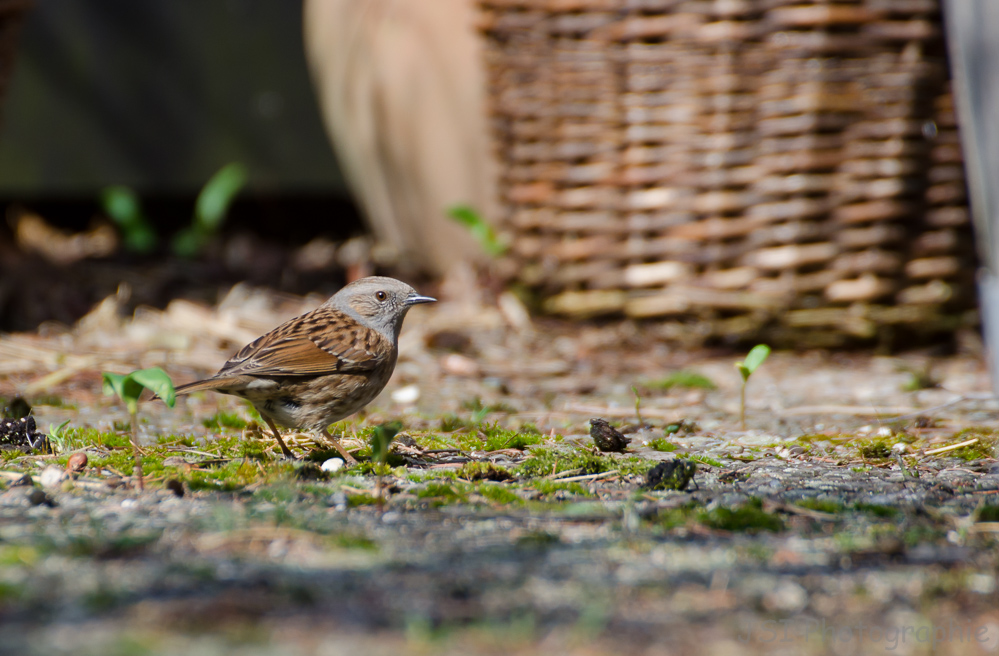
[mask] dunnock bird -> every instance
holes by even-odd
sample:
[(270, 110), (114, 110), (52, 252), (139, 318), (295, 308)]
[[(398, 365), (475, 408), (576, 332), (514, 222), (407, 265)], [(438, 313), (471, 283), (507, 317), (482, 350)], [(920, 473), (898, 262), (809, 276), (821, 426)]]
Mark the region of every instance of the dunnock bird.
[(286, 322), (242, 348), (212, 378), (179, 386), (176, 394), (207, 390), (243, 397), (251, 402), (271, 429), (285, 456), (292, 457), (275, 424), (312, 431), (326, 437), (349, 464), (356, 461), (327, 430), (331, 424), (356, 412), (373, 400), (384, 388), (395, 368), (398, 352), (398, 340), (404, 317), (411, 306), (437, 300), (420, 294), (407, 284), (389, 277), (365, 277), (347, 285), (316, 309)]

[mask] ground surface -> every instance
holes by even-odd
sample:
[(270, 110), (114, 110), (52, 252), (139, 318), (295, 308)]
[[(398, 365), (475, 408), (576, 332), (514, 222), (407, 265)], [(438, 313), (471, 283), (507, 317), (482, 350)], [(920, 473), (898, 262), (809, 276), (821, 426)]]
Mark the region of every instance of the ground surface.
[[(100, 372), (162, 366), (178, 383), (211, 373), (245, 342), (318, 302), (238, 287), (215, 308), (180, 302), (123, 319), (111, 298), (75, 326), (0, 337), (0, 396), (31, 400), (40, 429), (54, 429), (55, 455), (3, 453), (0, 499), (0, 653), (47, 654), (634, 653), (639, 654), (852, 653), (969, 654), (999, 651), (999, 557), (999, 470), (994, 459), (999, 416), (973, 336), (956, 356), (936, 357), (923, 353), (884, 357), (861, 353), (775, 353), (748, 383), (747, 430), (739, 425), (738, 351), (692, 350), (664, 343), (656, 326), (551, 324), (527, 321), (511, 298), (495, 304), (443, 290), (449, 301), (413, 310), (405, 325), (397, 375), (365, 416), (340, 425), (344, 443), (365, 461), (372, 427), (397, 418), (405, 426), (380, 477), (370, 462), (331, 473), (319, 469), (332, 453), (315, 453), (293, 463), (280, 460), (272, 442), (262, 438), (250, 410), (231, 398), (211, 396), (184, 398), (173, 410), (153, 401), (140, 405), (146, 491), (134, 488), (125, 411), (101, 393)], [(679, 458), (697, 463), (693, 483), (685, 490), (647, 489), (647, 471), (658, 462)], [(587, 432), (590, 417), (604, 417), (632, 438), (625, 454), (599, 454)], [(309, 455), (313, 442), (305, 436), (289, 438), (298, 452)], [(80, 473), (64, 472), (76, 453), (88, 454)]]

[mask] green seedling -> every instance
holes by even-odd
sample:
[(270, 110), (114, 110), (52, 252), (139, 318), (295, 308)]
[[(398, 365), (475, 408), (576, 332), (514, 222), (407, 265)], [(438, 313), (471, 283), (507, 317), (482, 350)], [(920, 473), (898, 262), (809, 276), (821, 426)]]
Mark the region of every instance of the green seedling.
[[(219, 232), (233, 201), (246, 184), (248, 177), (245, 167), (238, 163), (229, 163), (209, 179), (197, 197), (191, 225), (177, 233), (172, 241), (172, 251), (180, 257), (193, 257), (199, 254)], [(101, 194), (101, 203), (104, 210), (121, 231), (125, 248), (131, 252), (148, 253), (156, 248), (159, 238), (143, 211), (140, 199), (135, 191), (126, 186), (116, 185), (105, 188)]]
[(369, 441), (369, 445), (371, 449), (372, 460), (382, 465), (386, 464), (391, 443), (397, 434), (402, 430), (402, 422), (394, 421), (381, 424), (375, 427), (371, 434)]
[(173, 383), (169, 376), (159, 367), (147, 368), (149, 369), (138, 370), (126, 375), (103, 372), (103, 390), (105, 395), (117, 395), (125, 404), (131, 418), (131, 441), (133, 449), (134, 473), (140, 489), (144, 489), (141, 455), (138, 442), (138, 401), (144, 389), (150, 389), (170, 407), (174, 406), (176, 396)]
[(101, 203), (105, 212), (118, 227), (121, 232), (125, 249), (131, 252), (140, 253), (148, 253), (156, 248), (159, 239), (142, 210), (140, 201), (136, 193), (130, 188), (118, 185), (105, 188), (101, 193)]
[(635, 396), (635, 409), (637, 420), (639, 426), (645, 426), (641, 416), (640, 411), (641, 397), (635, 385), (631, 387), (633, 393)]
[(217, 235), (227, 215), (233, 201), (246, 184), (248, 176), (245, 167), (238, 163), (229, 163), (209, 179), (197, 197), (192, 225), (176, 234), (172, 243), (173, 249), (176, 254), (183, 257), (195, 257)]
[(764, 344), (759, 344), (751, 349), (744, 361), (735, 363), (735, 366), (738, 370), (742, 378), (742, 385), (740, 391), (740, 422), (742, 430), (746, 430), (745, 415), (745, 391), (748, 381), (753, 373), (760, 367), (770, 354), (771, 348)]
[(61, 453), (67, 451), (69, 446), (69, 436), (64, 432), (71, 420), (66, 420), (57, 427), (49, 424), (49, 442), (55, 452)]
[(460, 205), (449, 208), (448, 213), (449, 217), (465, 227), (486, 253), (493, 257), (501, 256), (507, 251), (508, 246), (495, 232), (490, 224), (484, 220), (476, 210), (468, 206)]

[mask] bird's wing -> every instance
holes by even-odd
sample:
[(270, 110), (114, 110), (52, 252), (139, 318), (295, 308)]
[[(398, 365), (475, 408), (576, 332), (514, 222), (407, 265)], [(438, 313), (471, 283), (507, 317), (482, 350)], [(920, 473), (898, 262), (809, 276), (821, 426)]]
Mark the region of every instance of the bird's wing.
[(377, 332), (360, 325), (353, 319), (335, 310), (323, 307), (291, 320), (247, 345), (225, 364), (215, 377), (228, 377), (242, 375), (267, 376), (310, 376), (341, 373), (363, 373), (371, 370), (392, 351), (392, 344)]

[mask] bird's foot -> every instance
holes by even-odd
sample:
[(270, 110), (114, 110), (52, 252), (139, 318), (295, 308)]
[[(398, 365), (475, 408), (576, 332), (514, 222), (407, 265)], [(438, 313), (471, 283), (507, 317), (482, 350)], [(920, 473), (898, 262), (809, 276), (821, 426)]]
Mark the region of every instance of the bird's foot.
[(357, 460), (340, 444), (338, 440), (334, 437), (325, 429), (319, 431), (328, 444), (334, 447), (343, 458), (347, 465), (353, 465), (357, 463)]

